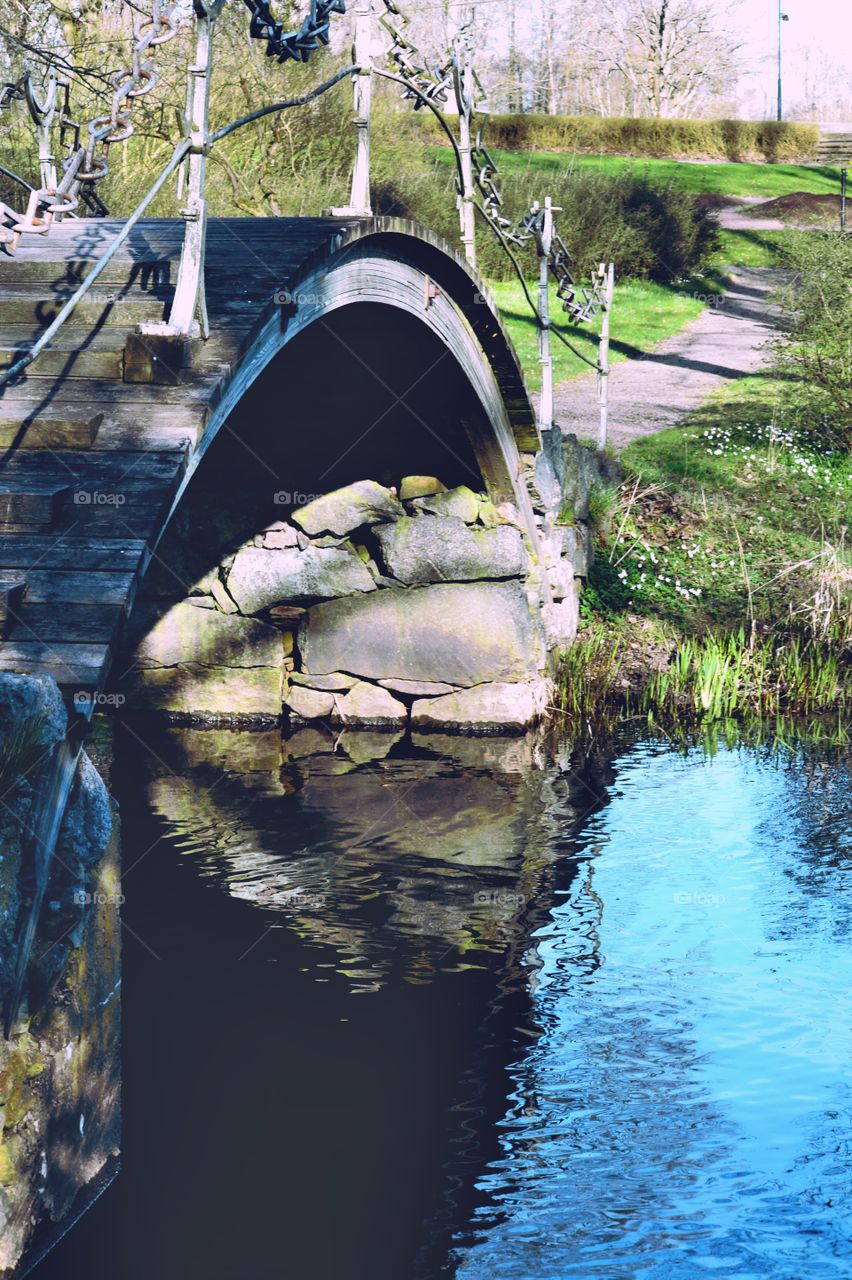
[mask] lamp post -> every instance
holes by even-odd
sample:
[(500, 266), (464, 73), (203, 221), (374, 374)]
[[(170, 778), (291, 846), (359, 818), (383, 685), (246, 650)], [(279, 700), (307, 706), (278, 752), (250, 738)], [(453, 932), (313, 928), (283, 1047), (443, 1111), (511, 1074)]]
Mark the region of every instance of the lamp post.
[(782, 119), (782, 48), (781, 35), (782, 23), (789, 20), (788, 15), (782, 12), (781, 5), (781, 0), (778, 0), (778, 33), (777, 56), (777, 119), (780, 123)]

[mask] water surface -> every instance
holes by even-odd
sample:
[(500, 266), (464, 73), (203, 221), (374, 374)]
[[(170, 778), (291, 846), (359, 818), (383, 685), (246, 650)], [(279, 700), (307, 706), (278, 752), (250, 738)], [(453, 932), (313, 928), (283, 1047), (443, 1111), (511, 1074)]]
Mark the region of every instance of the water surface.
[(413, 745), (359, 734), (307, 757), (272, 736), (143, 731), (134, 725), (124, 735), (116, 773), (125, 821), (125, 1172), (38, 1274), (43, 1279), (361, 1280), (587, 1278), (818, 1280), (850, 1273), (850, 788), (849, 761), (816, 751), (678, 750), (660, 742), (624, 740), (601, 752), (443, 739)]

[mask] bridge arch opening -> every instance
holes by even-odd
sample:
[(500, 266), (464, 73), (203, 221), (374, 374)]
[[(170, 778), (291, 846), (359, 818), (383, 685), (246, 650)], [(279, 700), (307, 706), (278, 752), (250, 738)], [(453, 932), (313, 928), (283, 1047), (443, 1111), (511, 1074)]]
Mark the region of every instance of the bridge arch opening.
[(282, 490), (302, 493), (325, 492), (367, 477), (395, 487), (404, 474), (437, 474), (448, 487), (464, 484), (480, 489), (485, 482), (474, 443), (490, 431), (486, 414), (471, 384), (451, 351), (429, 327), (406, 311), (373, 302), (353, 303), (319, 318), (285, 345), (248, 391), (228, 423), (226, 436), (236, 437), (243, 449), (266, 459), (279, 476)]
[(206, 449), (165, 530), (143, 584), (142, 596), (179, 599), (195, 582), (273, 522), (283, 520), (314, 497), (366, 478), (395, 489), (405, 475), (435, 476), (449, 489), (462, 485), (483, 492), (489, 486), (475, 446), (493, 433), (481, 400), (452, 352), (426, 324), (403, 310), (366, 301), (332, 311), (301, 331), (279, 351), (253, 382)]
[[(276, 719), (412, 731), (427, 713), (425, 699), (458, 698), (439, 723), (482, 732), (518, 731), (541, 716), (547, 697), (555, 628), (542, 607), (554, 608), (550, 574), (543, 569), (536, 525), (518, 446), (529, 447), (522, 408), (506, 391), (510, 352), (495, 315), (469, 279), (450, 279), (382, 249), (346, 244), (327, 263), (308, 267), (282, 294), (283, 307), (256, 330), (223, 401), (215, 412), (142, 586), (130, 633), (131, 702), (190, 721)], [(576, 598), (560, 614), (561, 636), (576, 624)], [(368, 482), (377, 505), (359, 506), (358, 482)]]

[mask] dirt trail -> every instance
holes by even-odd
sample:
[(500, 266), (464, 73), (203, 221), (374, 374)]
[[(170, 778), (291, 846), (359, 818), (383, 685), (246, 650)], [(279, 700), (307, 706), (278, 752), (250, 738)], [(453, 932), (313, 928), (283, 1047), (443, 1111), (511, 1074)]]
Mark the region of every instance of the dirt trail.
[[(677, 425), (688, 412), (699, 406), (718, 386), (756, 372), (767, 359), (765, 345), (778, 322), (778, 313), (771, 303), (771, 293), (785, 279), (785, 272), (771, 268), (739, 268), (732, 272), (732, 286), (694, 321), (652, 351), (614, 365), (609, 377), (609, 442), (619, 450), (634, 439)], [(596, 388), (597, 374), (591, 373), (559, 384), (554, 393), (554, 418), (563, 430), (585, 437), (597, 437), (599, 412)], [(611, 350), (619, 350), (615, 338)]]

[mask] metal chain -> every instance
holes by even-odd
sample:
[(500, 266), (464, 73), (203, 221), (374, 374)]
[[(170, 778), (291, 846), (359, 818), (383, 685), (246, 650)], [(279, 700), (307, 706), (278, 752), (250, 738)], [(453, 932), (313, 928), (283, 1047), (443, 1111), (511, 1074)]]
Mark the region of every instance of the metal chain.
[(571, 257), (561, 237), (555, 233), (553, 237), (552, 248), (549, 263), (550, 272), (557, 282), (557, 295), (562, 304), (563, 311), (569, 314), (576, 323), (582, 323), (594, 318), (602, 311), (605, 305), (604, 289), (605, 279), (597, 270), (591, 274), (591, 289), (578, 285), (571, 271)]
[(380, 24), (390, 35), (392, 43), (387, 52), (388, 64), (408, 86), (402, 97), (414, 100), (414, 109), (418, 110), (428, 102), (445, 104), (448, 92), (453, 82), (453, 59), (449, 59), (445, 65), (431, 68), (425, 61), (420, 51), (402, 32), (397, 22), (402, 26), (408, 26), (410, 21), (402, 12), (394, 0), (383, 0), (385, 14), (379, 18)]
[[(459, 110), (472, 112), (474, 104), (465, 98), (460, 65), (466, 46), (473, 40), (469, 22), (457, 34), (454, 54), (445, 67), (435, 70), (418, 61), (421, 53), (400, 31), (389, 15), (408, 25), (409, 21), (394, 0), (382, 0), (386, 13), (379, 21), (392, 38), (392, 44), (387, 53), (388, 62), (407, 87), (404, 97), (415, 99), (415, 110), (429, 103), (444, 102), (450, 85), (455, 83)], [(498, 166), (483, 143), (480, 129), (471, 153), (475, 182), (481, 197), (480, 212), (496, 231), (508, 252), (508, 246), (524, 247), (541, 235), (543, 212), (536, 203), (515, 222), (503, 215), (503, 198), (496, 181), (499, 171)], [(557, 283), (557, 294), (563, 309), (575, 323), (582, 323), (596, 316), (604, 304), (601, 281), (594, 274), (591, 290), (578, 285), (571, 271), (571, 259), (564, 241), (554, 233), (548, 263), (550, 271)], [(482, 94), (482, 85), (474, 73), (474, 88)], [(460, 178), (458, 174), (456, 180), (459, 196), (463, 195)]]
[(127, 139), (133, 132), (131, 113), (133, 101), (151, 91), (158, 80), (153, 60), (157, 47), (172, 39), (177, 34), (183, 7), (180, 0), (167, 4), (152, 0), (150, 17), (139, 17), (134, 24), (134, 41), (130, 63), (112, 76), (113, 94), (109, 111), (90, 120), (86, 125), (87, 139), (81, 142), (81, 125), (71, 118), (67, 86), (60, 118), (60, 138), (67, 149), (61, 180), (52, 188), (42, 186), (32, 191), (23, 216), (4, 204), (0, 206), (0, 240), (14, 250), (22, 234), (46, 234), (55, 216), (71, 213), (81, 200), (91, 209), (106, 209), (90, 185), (108, 175), (108, 151), (112, 144)]
[(277, 58), (282, 63), (288, 60), (307, 62), (319, 45), (328, 45), (331, 14), (346, 12), (345, 0), (311, 0), (309, 12), (298, 30), (286, 31), (282, 22), (276, 18), (267, 0), (243, 0), (251, 12), (250, 33), (251, 38), (266, 40), (266, 56)]
[(0, 110), (9, 108), (13, 102), (25, 100), (25, 84), (28, 77), (24, 76), (15, 82), (8, 82), (0, 87)]
[[(503, 199), (495, 180), (499, 172), (497, 165), (481, 141), (479, 133), (472, 154), (477, 185), (482, 195), (484, 216), (500, 229), (503, 236), (510, 244), (523, 247), (538, 239), (542, 229), (544, 213), (537, 202), (513, 223), (501, 213)], [(557, 283), (557, 294), (563, 309), (575, 323), (583, 323), (598, 315), (604, 304), (601, 279), (594, 273), (590, 290), (578, 284), (571, 269), (571, 256), (561, 236), (554, 232), (548, 265), (551, 274)]]

